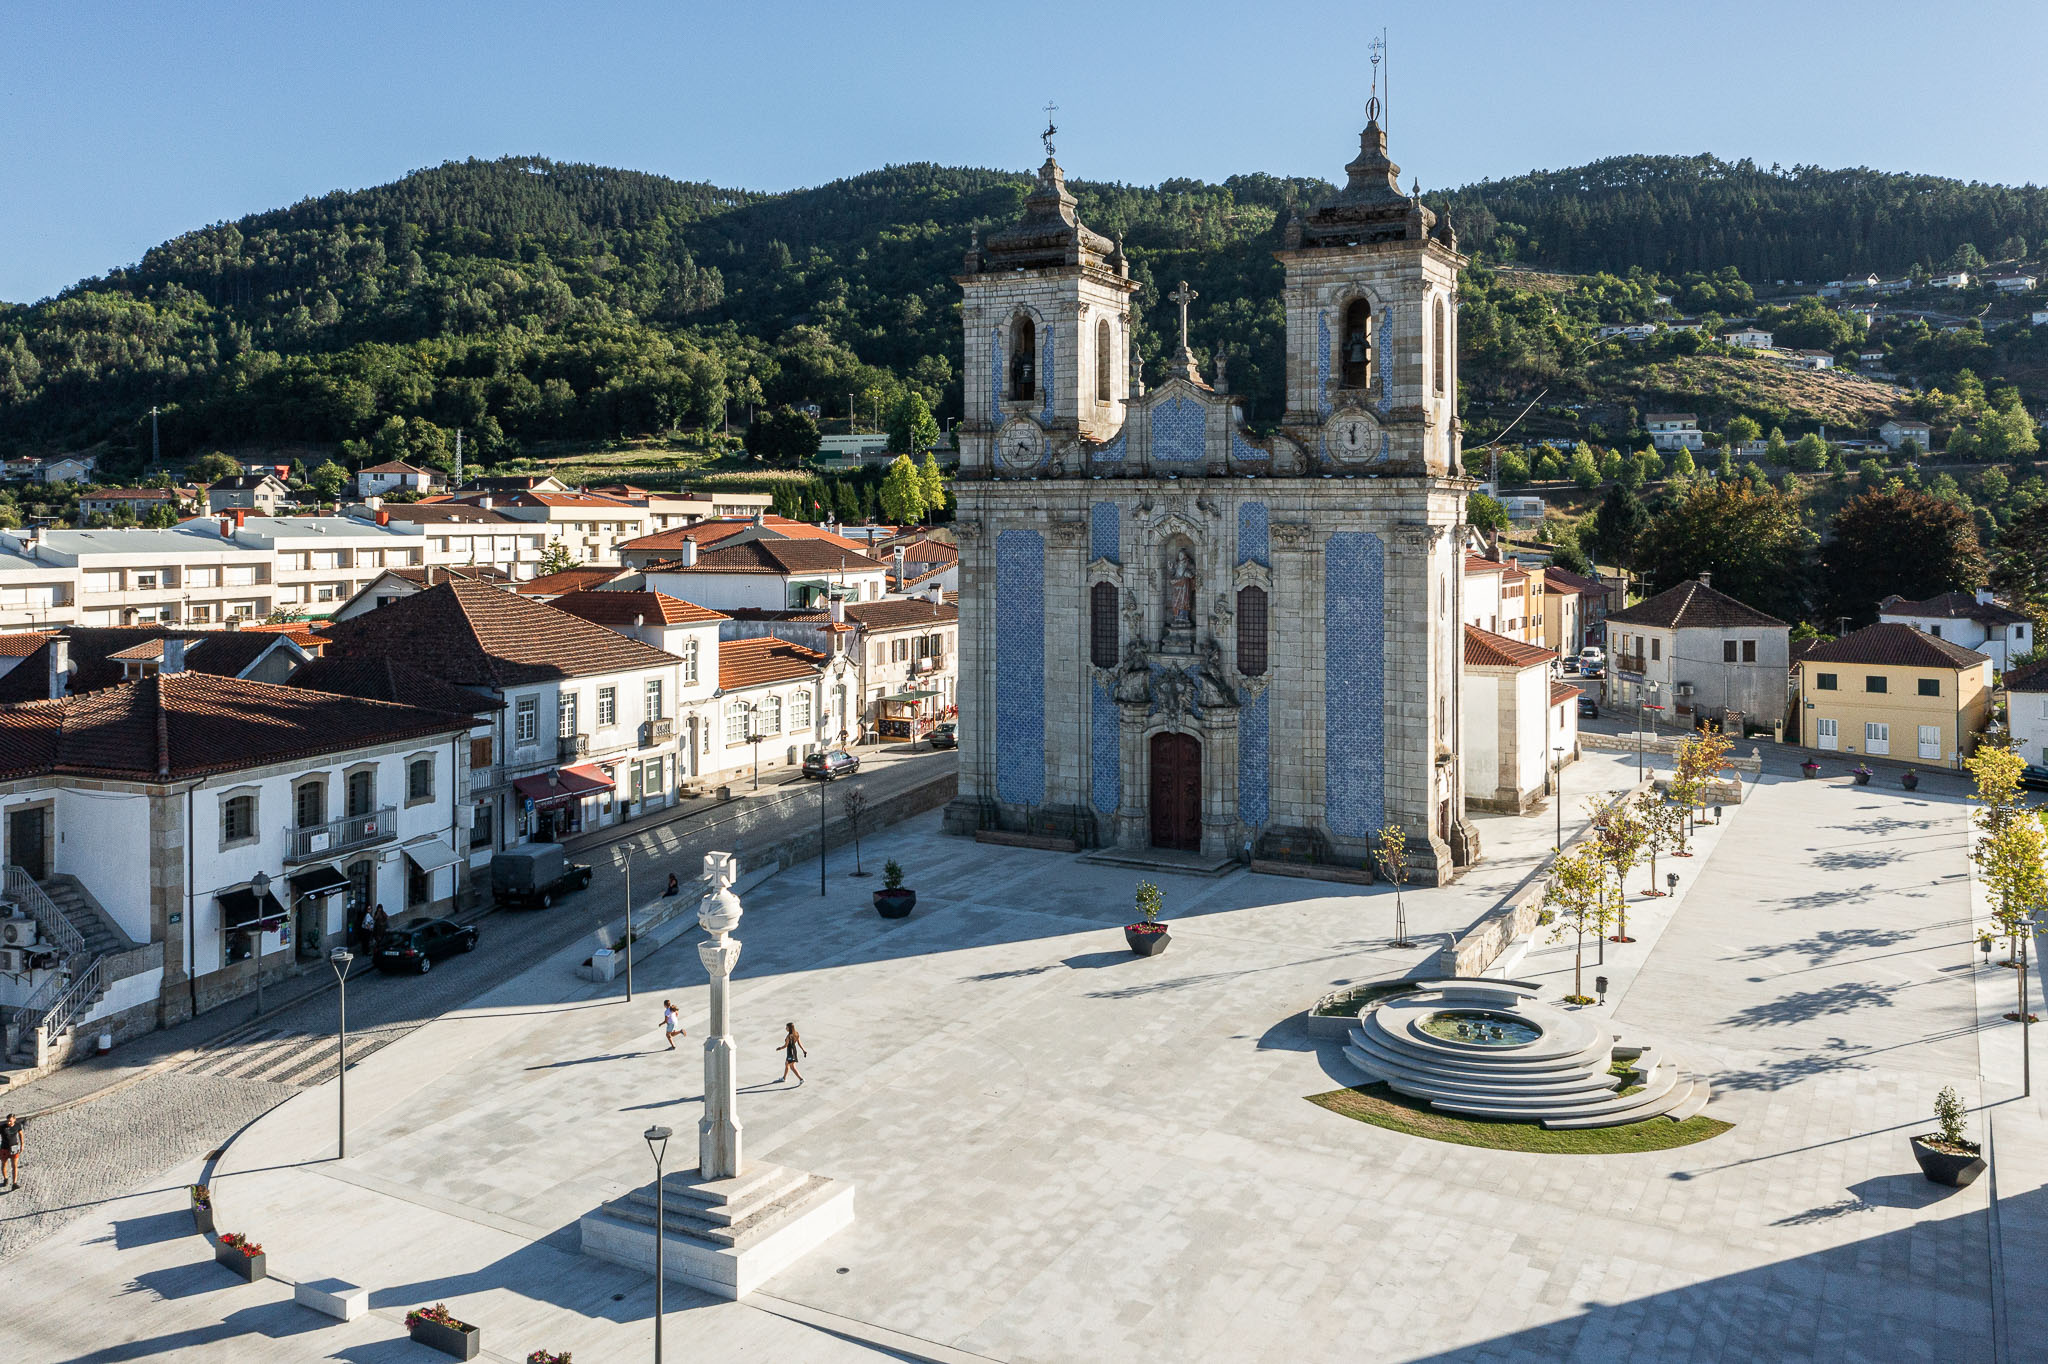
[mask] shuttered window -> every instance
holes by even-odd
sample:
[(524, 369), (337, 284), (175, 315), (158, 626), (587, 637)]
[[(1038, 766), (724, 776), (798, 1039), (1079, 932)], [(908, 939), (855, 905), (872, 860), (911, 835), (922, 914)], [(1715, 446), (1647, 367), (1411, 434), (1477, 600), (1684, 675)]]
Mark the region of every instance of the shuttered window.
[(1237, 593), (1237, 664), (1239, 672), (1247, 676), (1261, 676), (1268, 670), (1268, 624), (1267, 593), (1257, 586), (1246, 586)]
[(1113, 583), (1099, 582), (1091, 588), (1091, 662), (1095, 667), (1110, 668), (1117, 666), (1119, 651), (1117, 600), (1117, 589)]

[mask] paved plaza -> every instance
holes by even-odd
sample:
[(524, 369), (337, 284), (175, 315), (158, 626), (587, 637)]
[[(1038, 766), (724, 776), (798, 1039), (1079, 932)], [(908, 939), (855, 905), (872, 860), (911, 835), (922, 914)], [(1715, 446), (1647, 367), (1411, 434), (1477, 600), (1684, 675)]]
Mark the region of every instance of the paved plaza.
[[(1631, 902), (1632, 945), (1605, 949), (1615, 1030), (1668, 1045), (1716, 1086), (1710, 1114), (1737, 1125), (1719, 1138), (1679, 1150), (1603, 1158), (1504, 1153), (1429, 1142), (1353, 1122), (1303, 1099), (1357, 1079), (1336, 1044), (1308, 1038), (1301, 1011), (1333, 985), (1411, 971), (1530, 876), (1551, 844), (1552, 815), (1481, 820), (1489, 861), (1456, 887), (1408, 893), (1413, 950), (1392, 950), (1393, 892), (1234, 871), (1215, 879), (1159, 874), (1174, 942), (1160, 958), (1134, 959), (1120, 939), (1137, 873), (1071, 856), (946, 839), (927, 814), (865, 840), (866, 864), (897, 858), (920, 899), (913, 918), (882, 922), (835, 860), (829, 896), (802, 865), (749, 891), (734, 998), (747, 1154), (854, 1182), (859, 1220), (740, 1305), (669, 1287), (671, 1357), (778, 1360), (1935, 1359), (1993, 1359), (1995, 1319), (2016, 1339), (2039, 1339), (2041, 1274), (2000, 1246), (1988, 1179), (1956, 1192), (1920, 1180), (1904, 1137), (1930, 1127), (1933, 1092), (1953, 1083), (1972, 1107), (2008, 1097), (2013, 1029), (1979, 1026), (2012, 977), (1976, 961), (1966, 860), (1967, 806), (1957, 798), (1771, 774), (1683, 861), (1677, 899)], [(540, 1346), (592, 1360), (651, 1358), (651, 1279), (579, 1254), (578, 1217), (653, 1175), (641, 1130), (663, 1122), (689, 1165), (699, 1107), (705, 986), (690, 934), (640, 962), (638, 998), (577, 980), (575, 946), (371, 1054), (349, 1072), (350, 1158), (334, 1161), (334, 1085), (303, 1089), (235, 1136), (212, 1171), (222, 1229), (250, 1232), (285, 1279), (339, 1277), (370, 1289), (371, 1315), (343, 1326), (292, 1305), (288, 1283), (246, 1287), (218, 1268), (182, 1211), (193, 1162), (100, 1205), (5, 1268), (18, 1299), (51, 1306), (0, 1320), (0, 1356), (57, 1360), (425, 1359), (402, 1336), (405, 1310), (438, 1300), (482, 1327), (489, 1356), (516, 1361)], [(2003, 1106), (2015, 1161), (1998, 1169), (1999, 1223), (2038, 1230), (2048, 1156), (2038, 1109)], [(1634, 780), (1634, 756), (1588, 753), (1567, 800)], [(1540, 943), (1515, 974), (1569, 990), (1570, 948)], [(810, 1044), (806, 1085), (775, 1083), (788, 1019)], [(680, 1004), (692, 1041), (671, 1054), (656, 1028), (663, 997)]]

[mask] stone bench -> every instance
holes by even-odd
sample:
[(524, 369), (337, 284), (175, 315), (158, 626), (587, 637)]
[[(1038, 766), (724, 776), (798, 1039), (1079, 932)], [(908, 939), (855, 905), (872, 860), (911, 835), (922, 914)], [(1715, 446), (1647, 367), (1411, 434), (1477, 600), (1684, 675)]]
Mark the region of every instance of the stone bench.
[(324, 1279), (300, 1281), (295, 1288), (293, 1300), (318, 1312), (343, 1321), (353, 1321), (368, 1312), (368, 1291), (338, 1279)]

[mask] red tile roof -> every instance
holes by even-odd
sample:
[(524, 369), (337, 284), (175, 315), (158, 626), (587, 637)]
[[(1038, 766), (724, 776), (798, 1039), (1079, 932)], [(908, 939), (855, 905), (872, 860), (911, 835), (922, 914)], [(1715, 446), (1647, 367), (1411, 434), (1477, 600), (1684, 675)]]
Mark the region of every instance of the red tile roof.
[(1888, 597), (1879, 603), (1879, 613), (1922, 618), (1968, 619), (1987, 624), (2024, 624), (2030, 618), (1996, 601), (1980, 602), (1972, 592), (1952, 591), (1919, 601), (1910, 601), (1896, 595)]
[(1469, 624), (1464, 627), (1464, 662), (1466, 666), (1512, 668), (1520, 669), (1555, 660), (1558, 656), (1555, 651), (1502, 636)]
[(1489, 572), (1504, 572), (1508, 566), (1504, 562), (1496, 561), (1478, 555), (1466, 554), (1464, 569), (1466, 574)]
[(848, 604), (845, 608), (847, 618), (871, 630), (885, 630), (957, 623), (959, 616), (958, 606), (930, 602), (926, 597), (912, 598), (892, 598), (874, 602)]
[(1550, 690), (1550, 705), (1557, 705), (1583, 694), (1583, 689), (1564, 682), (1552, 682)]
[(573, 592), (597, 588), (624, 575), (626, 570), (616, 567), (578, 567), (543, 575), (516, 585), (514, 590), (521, 595), (539, 595), (558, 596)]
[(0, 635), (0, 657), (26, 657), (38, 651), (53, 632), (18, 632)]
[(1897, 623), (1879, 623), (1856, 630), (1831, 642), (1819, 644), (1804, 655), (1800, 662), (1957, 669), (1972, 667), (1991, 661), (1989, 656)]
[(701, 551), (751, 532), (764, 539), (798, 539), (817, 540), (857, 553), (866, 554), (867, 545), (829, 531), (822, 527), (777, 516), (766, 516), (758, 523), (752, 518), (723, 518), (698, 522), (688, 526), (668, 529), (623, 542), (622, 549), (645, 553), (666, 553), (679, 550), (685, 541), (696, 543)]
[(649, 571), (784, 574), (883, 570), (886, 566), (858, 550), (844, 548), (823, 539), (786, 539), (759, 539), (700, 552), (696, 565), (686, 567), (672, 562), (649, 565)]
[(333, 657), (383, 657), (399, 661), (456, 685), (498, 688), (530, 682), (674, 665), (674, 656), (524, 596), (477, 583), (449, 583), (417, 593), (361, 616), (331, 624), (327, 632)]
[(712, 623), (729, 619), (727, 615), (663, 593), (648, 591), (600, 590), (581, 590), (555, 597), (550, 604), (554, 608), (612, 628), (631, 626), (637, 617), (652, 625)]
[(1787, 628), (1786, 623), (1695, 580), (1690, 580), (1609, 616), (1608, 624), (1633, 625), (1675, 629), (1700, 628)]
[(721, 641), (719, 652), (719, 686), (726, 691), (771, 683), (799, 680), (817, 675), (825, 662), (824, 654), (772, 637)]
[(389, 658), (321, 658), (305, 664), (292, 674), (286, 685), (302, 689), (394, 703), (450, 713), (485, 714), (506, 709), (506, 702), (444, 682)]
[(155, 676), (79, 696), (0, 707), (0, 776), (12, 778), (48, 771), (149, 781), (175, 780), (358, 749), (387, 743), (469, 731), (470, 717), (200, 673)]

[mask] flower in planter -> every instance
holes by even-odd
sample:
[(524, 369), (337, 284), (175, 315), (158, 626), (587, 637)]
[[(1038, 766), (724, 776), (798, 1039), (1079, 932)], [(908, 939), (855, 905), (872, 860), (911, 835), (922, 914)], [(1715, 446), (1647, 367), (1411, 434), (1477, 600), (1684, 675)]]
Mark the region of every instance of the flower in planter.
[(443, 1302), (430, 1307), (417, 1308), (407, 1314), (405, 1322), (409, 1329), (423, 1322), (445, 1326), (459, 1331), (470, 1329), (470, 1325), (453, 1317)]
[(1163, 902), (1163, 894), (1155, 884), (1148, 881), (1138, 883), (1135, 893), (1135, 907), (1142, 916), (1142, 922), (1126, 926), (1133, 931), (1144, 932), (1164, 932), (1164, 928), (1157, 921)]
[(253, 1258), (264, 1253), (261, 1244), (250, 1241), (244, 1233), (231, 1233), (221, 1235), (221, 1245), (240, 1251), (246, 1258)]
[(557, 1353), (542, 1349), (536, 1349), (527, 1356), (526, 1364), (571, 1364), (571, 1353), (566, 1351)]
[(1953, 1086), (1944, 1086), (1935, 1099), (1935, 1113), (1938, 1125), (1934, 1143), (1958, 1153), (1976, 1154), (1979, 1149), (1978, 1144), (1967, 1139), (1967, 1110)]
[(210, 1206), (211, 1199), (209, 1186), (202, 1184), (192, 1184), (189, 1188), (192, 1203), (197, 1206)]

